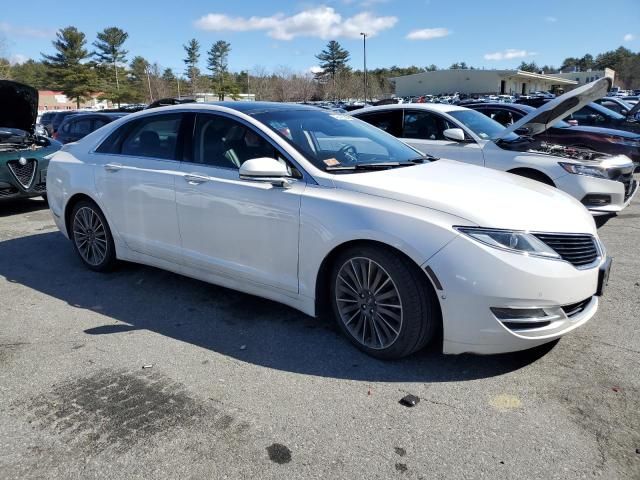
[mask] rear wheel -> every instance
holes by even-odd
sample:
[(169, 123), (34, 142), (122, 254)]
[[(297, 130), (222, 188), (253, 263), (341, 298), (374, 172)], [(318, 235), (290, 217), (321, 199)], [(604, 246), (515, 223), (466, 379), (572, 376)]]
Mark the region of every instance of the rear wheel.
[(86, 266), (95, 271), (108, 271), (114, 266), (116, 259), (114, 241), (105, 217), (97, 205), (89, 201), (84, 200), (77, 203), (74, 207), (71, 216), (71, 237), (76, 251)]
[(391, 251), (373, 246), (352, 247), (337, 258), (332, 273), (331, 296), (335, 317), (341, 329), (356, 346), (367, 353), (378, 358), (391, 359), (404, 357), (424, 347), (433, 336), (439, 321), (436, 299), (431, 287), (415, 266), (406, 259)]

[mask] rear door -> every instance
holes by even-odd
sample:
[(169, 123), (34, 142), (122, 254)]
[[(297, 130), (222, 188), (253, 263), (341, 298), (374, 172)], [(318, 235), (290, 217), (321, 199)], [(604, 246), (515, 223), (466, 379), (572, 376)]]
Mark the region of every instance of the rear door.
[(411, 146), (425, 153), (438, 157), (461, 161), (467, 163), (484, 166), (484, 158), (481, 146), (469, 137), (464, 143), (447, 139), (444, 135), (444, 130), (452, 128), (462, 128), (460, 125), (434, 112), (418, 109), (404, 109), (402, 140)]
[(182, 176), (178, 159), (183, 113), (171, 113), (146, 116), (123, 125), (105, 140), (95, 152), (101, 157), (95, 172), (96, 187), (102, 203), (107, 211), (109, 221), (132, 251), (178, 263), (182, 260), (175, 200), (175, 186), (176, 176)]

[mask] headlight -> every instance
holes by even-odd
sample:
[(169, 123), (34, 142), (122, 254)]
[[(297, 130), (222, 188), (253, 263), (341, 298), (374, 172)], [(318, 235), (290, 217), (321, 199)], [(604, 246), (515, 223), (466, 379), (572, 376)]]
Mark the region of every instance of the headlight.
[(484, 244), (500, 249), (522, 254), (547, 258), (561, 259), (561, 257), (551, 248), (532, 234), (526, 232), (476, 227), (465, 227), (459, 226), (454, 228), (460, 232)]
[(582, 175), (595, 177), (600, 178), (609, 178), (605, 169), (596, 166), (592, 166), (580, 164), (569, 163), (559, 162), (559, 164), (563, 169), (569, 173)]

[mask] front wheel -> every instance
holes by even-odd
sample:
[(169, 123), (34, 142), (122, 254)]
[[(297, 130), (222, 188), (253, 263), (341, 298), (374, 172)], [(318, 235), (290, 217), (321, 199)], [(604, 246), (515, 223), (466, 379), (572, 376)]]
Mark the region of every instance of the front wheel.
[(392, 359), (404, 357), (424, 347), (433, 336), (439, 321), (437, 302), (431, 286), (415, 265), (398, 254), (386, 249), (373, 246), (362, 246), (349, 249), (338, 257), (332, 272), (331, 298), (336, 319), (341, 329), (356, 346), (370, 355), (384, 359)]
[(74, 206), (71, 216), (71, 237), (76, 251), (85, 265), (92, 270), (102, 272), (110, 270), (116, 262), (114, 242), (107, 221), (100, 209), (95, 203), (82, 200)]

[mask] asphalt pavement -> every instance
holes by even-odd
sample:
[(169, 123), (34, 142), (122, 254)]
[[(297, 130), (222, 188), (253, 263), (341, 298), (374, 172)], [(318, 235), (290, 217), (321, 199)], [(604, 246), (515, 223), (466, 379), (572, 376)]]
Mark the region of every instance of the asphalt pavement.
[[(577, 478), (640, 479), (640, 198), (620, 215), (601, 222), (600, 235), (615, 263), (597, 317), (557, 343), (531, 351), (497, 356), (442, 356), (435, 347), (398, 362), (373, 360), (355, 349), (329, 320), (310, 318), (288, 307), (148, 267), (124, 263), (112, 274), (97, 274), (82, 267), (69, 242), (57, 231), (43, 201), (35, 200), (0, 204), (0, 479), (33, 478), (330, 479)], [(408, 393), (421, 400), (411, 409), (398, 403)]]

